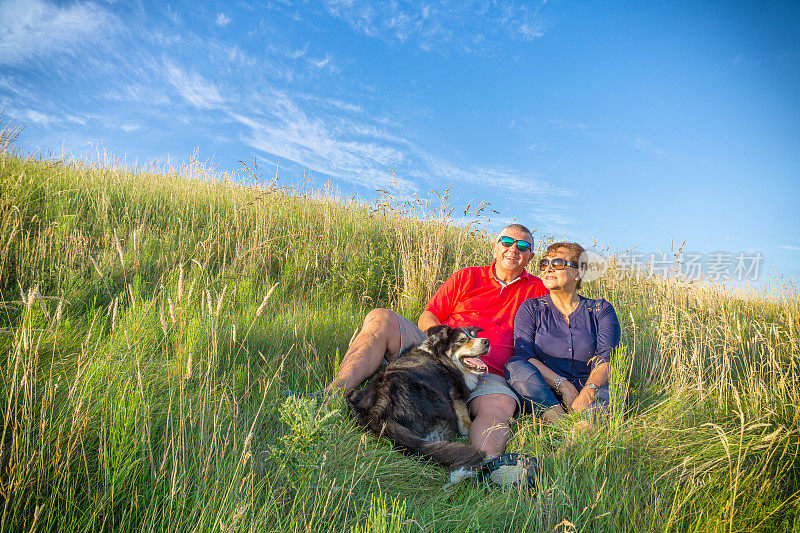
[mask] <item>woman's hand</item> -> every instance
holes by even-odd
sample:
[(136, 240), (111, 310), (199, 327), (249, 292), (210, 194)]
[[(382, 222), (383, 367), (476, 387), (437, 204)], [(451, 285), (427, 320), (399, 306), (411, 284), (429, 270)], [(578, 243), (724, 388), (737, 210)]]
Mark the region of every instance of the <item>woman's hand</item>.
[(579, 412), (583, 410), (592, 402), (593, 398), (592, 393), (588, 387), (584, 387), (578, 395), (574, 402), (570, 406), (570, 410), (574, 412)]
[(574, 385), (567, 380), (564, 380), (559, 386), (559, 391), (561, 395), (563, 403), (569, 408), (570, 408), (579, 395), (578, 391)]

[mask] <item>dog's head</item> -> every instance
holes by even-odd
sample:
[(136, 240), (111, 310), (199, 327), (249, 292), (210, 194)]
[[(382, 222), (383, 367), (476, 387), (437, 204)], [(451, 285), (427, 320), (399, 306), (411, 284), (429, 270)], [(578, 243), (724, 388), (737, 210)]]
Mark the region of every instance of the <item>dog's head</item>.
[(475, 327), (461, 327), (455, 328), (445, 325), (437, 325), (427, 330), (429, 336), (424, 345), (430, 353), (443, 356), (451, 360), (459, 370), (465, 373), (482, 374), (488, 372), (488, 367), (480, 360), (480, 356), (485, 355), (489, 350), (489, 340), (484, 338), (477, 338), (477, 334), (483, 328)]

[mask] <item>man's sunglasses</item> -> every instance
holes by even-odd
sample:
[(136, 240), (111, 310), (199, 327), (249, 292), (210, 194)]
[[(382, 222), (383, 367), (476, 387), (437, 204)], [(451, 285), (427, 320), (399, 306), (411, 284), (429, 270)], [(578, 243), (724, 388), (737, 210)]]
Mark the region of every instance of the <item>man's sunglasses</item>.
[(547, 258), (542, 258), (539, 265), (541, 270), (545, 270), (548, 265), (552, 266), (554, 270), (562, 270), (568, 266), (575, 268), (579, 266), (569, 261), (562, 258), (555, 258), (551, 259)]
[(525, 252), (530, 250), (532, 246), (530, 242), (522, 240), (516, 240), (511, 237), (507, 236), (501, 236), (498, 241), (506, 248), (510, 247), (516, 243), (517, 249), (521, 252)]

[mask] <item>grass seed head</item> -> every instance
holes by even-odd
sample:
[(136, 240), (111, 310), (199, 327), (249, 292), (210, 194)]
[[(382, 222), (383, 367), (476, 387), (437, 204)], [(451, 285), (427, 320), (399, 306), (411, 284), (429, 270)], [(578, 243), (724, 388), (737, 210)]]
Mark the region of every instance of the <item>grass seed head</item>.
[(166, 321), (164, 315), (163, 310), (161, 310), (160, 313), (159, 317), (162, 329), (163, 332), (165, 337), (167, 336), (168, 329)]
[(119, 300), (117, 296), (113, 299), (112, 320), (112, 331), (114, 331), (116, 327), (117, 316), (118, 314), (118, 304)]
[(219, 317), (222, 307), (226, 291), (227, 291), (227, 284), (223, 287), (223, 291), (219, 294), (215, 311), (215, 315)]
[(121, 265), (124, 269), (125, 266), (125, 262), (123, 250), (119, 239), (116, 233), (116, 229), (115, 228), (113, 235), (115, 247), (119, 257)]
[(38, 286), (29, 289), (27, 296), (27, 300), (23, 299), (25, 301), (27, 309), (31, 310), (35, 301), (37, 300)]
[(262, 303), (259, 307), (256, 312), (256, 317), (260, 316), (263, 312), (270, 297), (273, 293), (276, 287), (278, 286), (279, 282), (276, 282), (269, 290), (265, 296)]
[(184, 267), (182, 261), (179, 265), (178, 289), (178, 301), (181, 302), (182, 300), (184, 288)]

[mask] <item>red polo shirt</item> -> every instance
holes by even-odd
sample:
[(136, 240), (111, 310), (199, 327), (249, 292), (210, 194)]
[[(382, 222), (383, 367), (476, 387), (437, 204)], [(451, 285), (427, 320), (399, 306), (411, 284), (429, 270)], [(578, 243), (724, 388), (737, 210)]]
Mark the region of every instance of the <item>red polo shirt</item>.
[(545, 295), (548, 291), (539, 278), (523, 271), (520, 277), (505, 286), (495, 276), (494, 270), (495, 262), (489, 266), (464, 268), (455, 273), (445, 281), (424, 308), (433, 313), (441, 323), (454, 327), (465, 326), (475, 326), (483, 328), (479, 336), (490, 340), (490, 352), (481, 357), (492, 373), (504, 376), (503, 366), (513, 354), (513, 326), (516, 313), (521, 304), (527, 299)]

